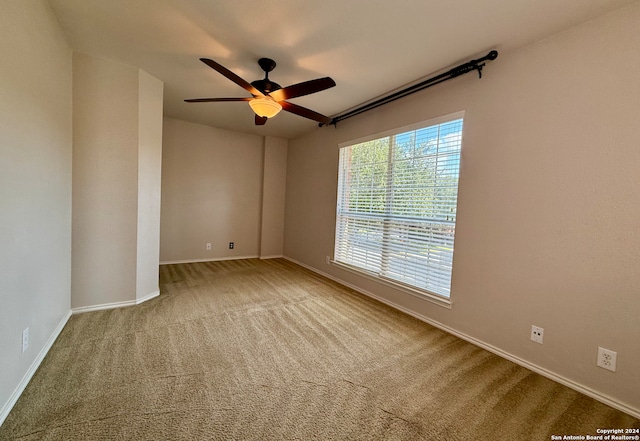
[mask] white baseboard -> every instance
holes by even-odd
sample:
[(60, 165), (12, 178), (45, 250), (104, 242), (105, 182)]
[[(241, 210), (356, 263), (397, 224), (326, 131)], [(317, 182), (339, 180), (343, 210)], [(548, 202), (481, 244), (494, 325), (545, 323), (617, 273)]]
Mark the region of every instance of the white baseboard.
[(499, 348), (456, 330), (450, 327), (409, 309), (347, 282), (313, 267), (286, 256), (284, 258), (313, 272), (325, 277), (394, 308), (457, 337), (539, 374), (623, 412), (640, 419), (640, 409), (635, 408), (628, 405), (563, 376), (539, 366), (519, 357), (509, 353)]
[(263, 260), (268, 259), (283, 258), (283, 256), (281, 253), (280, 255), (276, 255), (260, 256), (259, 259)]
[(160, 291), (158, 290), (156, 291), (151, 293), (141, 298), (137, 299), (136, 298), (135, 304), (137, 305), (152, 299), (159, 296), (160, 295)]
[(149, 300), (159, 296), (160, 292), (159, 290), (149, 294), (146, 296), (139, 299), (95, 305), (72, 308), (72, 314), (77, 314), (96, 311), (112, 309), (138, 305)]
[(61, 320), (56, 327), (39, 353), (8, 400), (0, 411), (0, 426), (2, 425), (33, 376), (52, 346), (64, 327), (71, 316), (71, 311), (69, 311)]
[(77, 314), (96, 311), (112, 309), (130, 306), (133, 306), (137, 304), (135, 300), (129, 300), (131, 301), (126, 301), (109, 303), (89, 306), (78, 307), (71, 309), (73, 315)]
[(73, 308), (66, 314), (57, 326), (48, 340), (9, 399), (0, 412), (0, 426), (2, 424), (21, 395), (50, 349), (72, 314), (77, 314), (87, 312), (137, 305), (159, 296), (160, 292), (159, 290), (149, 294), (146, 296), (136, 300), (83, 307)]
[(189, 263), (198, 263), (218, 261), (237, 260), (250, 259), (259, 258), (259, 255), (253, 255), (249, 256), (239, 256), (218, 258), (200, 259), (173, 260), (171, 261), (160, 261), (160, 265), (178, 264)]

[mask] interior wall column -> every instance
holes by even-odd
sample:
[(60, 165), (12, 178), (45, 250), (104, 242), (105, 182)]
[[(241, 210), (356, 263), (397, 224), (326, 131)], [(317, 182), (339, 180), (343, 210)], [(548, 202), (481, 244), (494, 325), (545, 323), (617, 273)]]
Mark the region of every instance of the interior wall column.
[(162, 123), (162, 83), (135, 67), (104, 59), (73, 53), (73, 164), (72, 251), (72, 285), (71, 306), (75, 309), (117, 306), (150, 298), (158, 293), (159, 208)]
[(285, 139), (267, 136), (264, 142), (264, 157), (262, 213), (260, 244), (260, 259), (283, 257), (284, 226), (287, 158), (288, 141)]

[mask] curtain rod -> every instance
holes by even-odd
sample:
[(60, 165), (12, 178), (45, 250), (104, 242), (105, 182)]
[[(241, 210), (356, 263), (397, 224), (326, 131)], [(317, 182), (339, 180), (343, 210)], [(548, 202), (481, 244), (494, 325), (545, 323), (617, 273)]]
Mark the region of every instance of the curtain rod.
[[(432, 86), (454, 78), (472, 71), (477, 71), (480, 79), (482, 76), (482, 69), (485, 65), (485, 61), (490, 60), (495, 60), (499, 54), (496, 50), (492, 50), (486, 56), (476, 59), (474, 59), (453, 68), (448, 71), (389, 95), (332, 118), (331, 122), (326, 125), (332, 125), (336, 126), (338, 122), (375, 108)], [(326, 124), (320, 123), (320, 127)]]

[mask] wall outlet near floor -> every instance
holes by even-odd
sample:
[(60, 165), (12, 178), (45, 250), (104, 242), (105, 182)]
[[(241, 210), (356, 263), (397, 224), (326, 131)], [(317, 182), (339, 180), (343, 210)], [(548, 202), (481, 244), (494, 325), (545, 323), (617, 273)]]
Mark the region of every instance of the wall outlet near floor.
[(597, 366), (598, 366), (611, 371), (614, 372), (616, 371), (616, 366), (617, 352), (604, 348), (598, 346)]
[(325, 260), (327, 265), (330, 264), (330, 256), (326, 256), (326, 260)]
[(24, 329), (22, 333), (22, 350), (23, 354), (28, 348), (29, 344), (29, 327), (28, 327)]
[(544, 329), (540, 327), (533, 325), (532, 324), (531, 331), (531, 340), (540, 344), (543, 344), (543, 337)]
[(229, 242), (229, 249), (234, 249), (234, 242)]
[(212, 244), (210, 243), (206, 243), (206, 250), (211, 250), (212, 248)]

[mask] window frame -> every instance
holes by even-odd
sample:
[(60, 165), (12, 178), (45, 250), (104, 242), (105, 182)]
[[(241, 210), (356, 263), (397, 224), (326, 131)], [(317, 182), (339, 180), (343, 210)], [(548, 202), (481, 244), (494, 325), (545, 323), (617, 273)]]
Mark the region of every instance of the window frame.
[[(433, 292), (377, 273), (358, 266), (336, 260), (337, 243), (339, 228), (340, 215), (338, 211), (341, 200), (340, 187), (338, 184), (337, 192), (333, 255), (331, 264), (350, 272), (367, 278), (402, 291), (419, 298), (450, 309), (452, 305), (453, 290), (449, 289), (449, 296)], [(458, 166), (458, 180), (457, 185), (456, 208), (459, 199), (460, 179), (459, 175), (461, 167), (462, 155), (462, 146), (464, 142), (465, 110), (452, 113), (409, 125), (373, 134), (338, 144), (339, 150), (366, 142), (390, 137), (390, 143), (393, 136), (427, 128), (462, 119), (462, 128), (460, 144), (460, 154)], [(451, 283), (453, 280), (454, 264), (452, 260), (451, 277)], [(341, 171), (339, 168), (337, 179), (339, 184)], [(454, 226), (457, 224), (457, 208)], [(453, 242), (455, 250), (455, 232)]]

